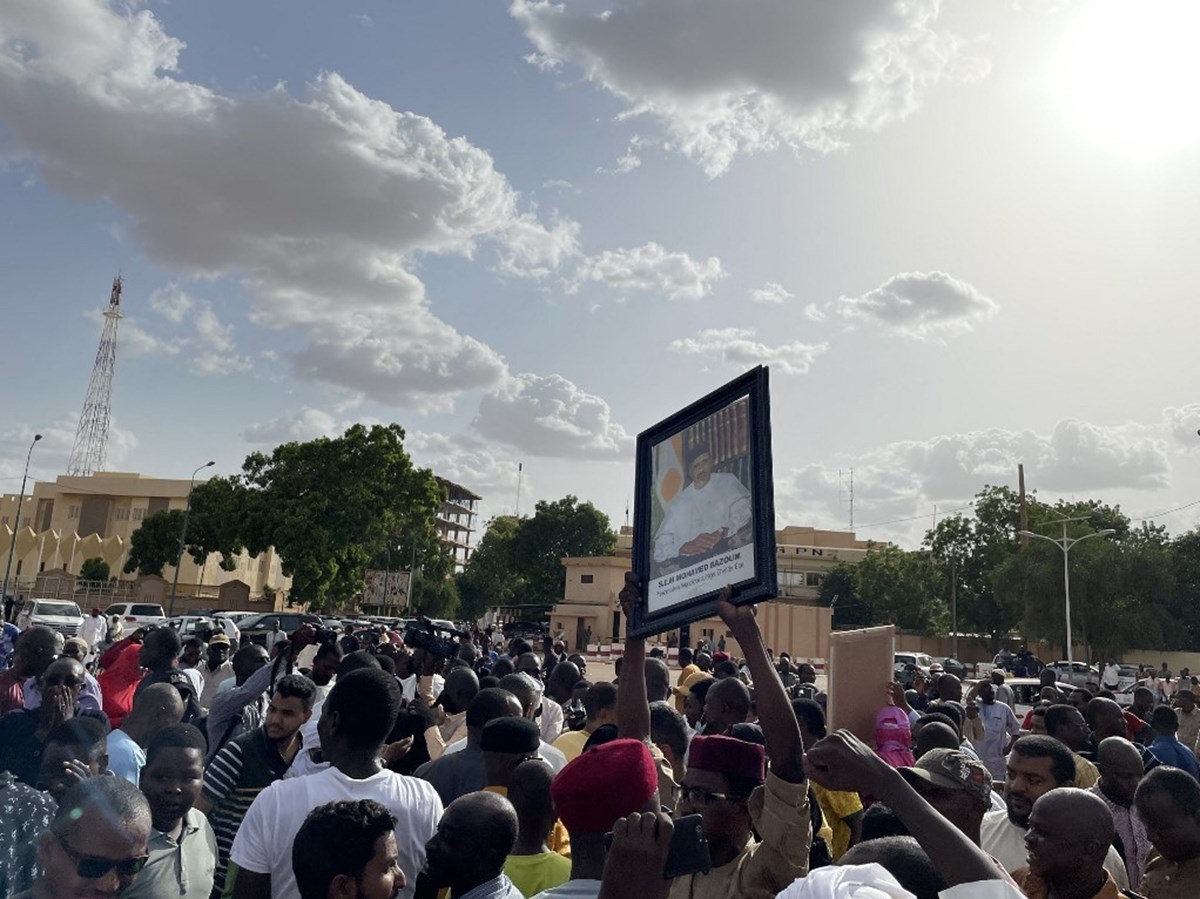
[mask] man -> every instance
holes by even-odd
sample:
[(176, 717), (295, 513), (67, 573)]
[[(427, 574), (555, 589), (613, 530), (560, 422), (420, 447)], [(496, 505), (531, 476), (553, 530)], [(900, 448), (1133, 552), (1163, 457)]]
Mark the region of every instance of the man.
[(539, 893), (534, 899), (594, 899), (599, 890), (606, 849), (605, 837), (618, 819), (638, 811), (656, 809), (659, 786), (655, 763), (645, 744), (638, 740), (617, 739), (591, 749), (570, 762), (554, 779), (551, 786), (554, 808), (570, 835), (571, 851), (571, 878), (560, 886)]
[(282, 631), (280, 619), (276, 617), (272, 621), (272, 630), (266, 634), (265, 641), (265, 647), (269, 654), (278, 645), (288, 640), (287, 632)]
[(716, 681), (707, 692), (704, 708), (705, 735), (718, 735), (726, 733), (733, 725), (746, 722), (751, 708), (751, 697), (748, 689), (738, 678), (724, 678)]
[(412, 898), (416, 874), (424, 864), (424, 844), (433, 834), (443, 806), (431, 785), (418, 779), (399, 775), (383, 767), (380, 756), (402, 705), (401, 690), (394, 677), (377, 668), (366, 668), (341, 676), (325, 702), (319, 725), (320, 745), (330, 768), (308, 776), (276, 781), (256, 796), (235, 837), (230, 858), (239, 868), (234, 891), (235, 899), (284, 899), (298, 891), (291, 863), (291, 845), (309, 809), (337, 800), (372, 798), (384, 805), (397, 819), (396, 833), (400, 865), (409, 884), (400, 895)]
[(539, 724), (543, 742), (550, 744), (562, 733), (564, 718), (564, 714), (561, 705), (545, 695), (545, 688), (541, 678), (541, 660), (537, 654), (532, 652), (524, 652), (516, 659), (516, 673), (528, 675), (535, 683), (542, 694), (533, 718)]
[[(1023, 736), (1014, 743), (1008, 758), (1005, 785), (1005, 810), (985, 813), (981, 827), (981, 848), (999, 862), (1010, 874), (1027, 866), (1028, 858), (1025, 840), (1034, 803), (1042, 796), (1058, 787), (1071, 787), (1075, 776), (1074, 762), (1070, 753), (1061, 743), (1047, 736)], [(1122, 860), (1116, 850), (1110, 847), (1105, 866), (1121, 889), (1129, 887)]]
[(9, 772), (0, 772), (0, 896), (12, 896), (29, 888), (36, 872), (35, 845), (38, 835), (50, 827), (57, 804), (48, 794), (17, 782)]
[(33, 625), (22, 632), (16, 641), (9, 668), (0, 672), (0, 716), (25, 708), (24, 684), (29, 680), (40, 676), (62, 651), (63, 637), (51, 628), (41, 625)]
[(1094, 697), (1090, 691), (1084, 688), (1081, 687), (1071, 690), (1068, 696), (1068, 703), (1075, 708), (1083, 715), (1086, 711), (1087, 705)]
[(547, 695), (561, 706), (567, 705), (571, 700), (575, 685), (583, 679), (582, 674), (576, 664), (568, 659), (564, 659), (554, 666), (547, 679), (546, 690)]
[[(983, 737), (974, 741), (974, 747), (996, 781), (1005, 777), (1005, 759), (1011, 740), (1019, 735), (1021, 728), (1012, 709), (1004, 703), (997, 703), (994, 684), (990, 681), (984, 681), (974, 687), (971, 692), (978, 695), (978, 716), (983, 728)], [(972, 703), (972, 696), (968, 696), (968, 711)]]
[(261, 724), (266, 705), (265, 693), (274, 679), (267, 651), (259, 645), (250, 644), (236, 651), (232, 660), (235, 686), (218, 693), (212, 702), (207, 721), (207, 730), (210, 761), (225, 743), (237, 736), (255, 729)]
[(617, 689), (612, 683), (601, 682), (589, 686), (584, 695), (583, 702), (587, 718), (583, 729), (576, 731), (566, 731), (551, 745), (562, 753), (568, 762), (579, 755), (588, 739), (597, 728), (606, 724), (615, 724), (616, 718)]
[(1145, 686), (1136, 687), (1133, 694), (1133, 703), (1130, 711), (1146, 724), (1150, 724), (1150, 716), (1154, 707), (1156, 699), (1154, 692)]
[[(861, 840), (864, 810), (858, 791), (832, 791), (814, 781), (812, 787), (825, 821), (830, 826), (832, 834), (830, 849), (833, 860), (837, 861), (846, 851)], [(792, 708), (799, 725), (802, 742), (806, 752), (827, 735), (825, 712), (815, 700), (799, 698), (791, 701)]]
[(1120, 673), (1120, 668), (1114, 660), (1109, 659), (1103, 669), (1101, 676), (1101, 682), (1103, 689), (1115, 692), (1119, 689)]
[(1160, 705), (1153, 710), (1150, 721), (1155, 737), (1148, 749), (1161, 763), (1187, 771), (1194, 778), (1200, 778), (1200, 769), (1194, 751), (1178, 740), (1177, 735), (1179, 724), (1176, 711), (1169, 706)]
[(458, 798), (446, 810), (435, 832), (426, 845), (426, 875), (431, 885), (438, 888), (449, 888), (450, 899), (523, 899), (523, 895), (503, 872), (504, 864), (516, 841), (518, 829), (517, 815), (508, 800), (494, 793), (477, 792)]
[(1037, 799), (1031, 811), (1027, 835), (1028, 865), (1013, 876), (1029, 899), (1048, 899), (1052, 897), (1092, 897), (1096, 899), (1114, 899), (1119, 895), (1118, 886), (1105, 868), (1105, 860), (1110, 851), (1114, 833), (1112, 818), (1103, 802), (1087, 791), (1069, 788), (1056, 788)]
[(203, 682), (198, 672), (193, 669), (177, 669), (177, 660), (182, 648), (182, 640), (178, 632), (169, 627), (157, 627), (145, 634), (139, 653), (139, 663), (147, 671), (139, 683), (135, 695), (154, 683), (168, 682), (173, 671), (182, 670), (192, 683), (194, 696), (199, 697), (203, 689)]
[(195, 669), (200, 676), (202, 685), (204, 682), (203, 674), (197, 668), (201, 664), (205, 646), (204, 641), (198, 637), (191, 637), (184, 641), (178, 664), (179, 669)]
[(179, 723), (160, 729), (149, 740), (140, 786), (150, 806), (152, 827), (149, 843), (149, 860), (133, 885), (121, 893), (121, 899), (155, 899), (168, 896), (184, 899), (207, 899), (212, 890), (216, 856), (215, 835), (207, 819), (193, 807), (200, 796), (206, 744), (202, 733), (194, 725)]
[(311, 716), (316, 688), (310, 679), (293, 673), (276, 682), (262, 726), (239, 736), (226, 743), (205, 769), (201, 795), (196, 804), (198, 809), (209, 816), (216, 837), (217, 859), (214, 875), (214, 890), (217, 895), (224, 891), (230, 851), (237, 831), (254, 798), (269, 785), (283, 777), (300, 747), (299, 731)]
[(121, 777), (97, 777), (82, 781), (69, 789), (60, 804), (49, 829), (42, 832), (37, 839), (37, 859), (41, 875), (23, 899), (65, 899), (89, 896), (114, 896), (130, 887), (146, 863), (151, 826), (150, 808), (142, 792)]
[[(513, 773), (521, 763), (534, 759), (541, 761), (538, 752), (540, 743), (538, 726), (533, 722), (523, 717), (504, 717), (488, 723), (483, 729), (480, 742), (485, 768), (486, 791), (507, 797)], [(548, 846), (554, 851), (569, 854), (570, 841), (566, 828), (556, 821), (548, 838)]]
[(990, 678), (994, 687), (996, 700), (1009, 706), (1015, 712), (1015, 696), (1012, 689), (1005, 682), (1005, 672), (1000, 669), (993, 669), (990, 673)]
[(1138, 889), (1152, 847), (1143, 822), (1133, 807), (1136, 790), (1145, 774), (1140, 754), (1133, 744), (1121, 737), (1108, 737), (1101, 742), (1097, 751), (1097, 764), (1101, 777), (1090, 790), (1107, 804), (1113, 819), (1117, 839), (1114, 844), (1122, 855), (1131, 888)]
[(161, 683), (150, 686), (135, 699), (131, 712), (122, 722), (121, 727), (111, 731), (106, 738), (109, 771), (137, 785), (146, 759), (144, 749), (150, 736), (162, 728), (180, 723), (184, 710), (184, 704), (179, 691), (170, 684)]
[(405, 876), (398, 863), (398, 851), (394, 832), (396, 823), (390, 812), (376, 801), (363, 799), (332, 802), (312, 809), (294, 839), (291, 856), (301, 899), (340, 899), (346, 895), (390, 899), (406, 886)]
[(48, 794), (56, 802), (60, 802), (70, 787), (82, 779), (109, 774), (105, 749), (105, 727), (98, 719), (79, 716), (71, 718), (54, 728), (47, 737), (38, 773), (37, 786)]
[(507, 691), (496, 688), (485, 688), (478, 693), (468, 707), (465, 718), (467, 734), (465, 746), (461, 751), (445, 753), (438, 759), (426, 762), (416, 769), (415, 776), (432, 783), (445, 807), (464, 794), (484, 789), (486, 785), (486, 769), (481, 745), (482, 731), (489, 722), (504, 717), (522, 717), (522, 708), (517, 698)]
[[(919, 760), (926, 754), (935, 749), (950, 749), (959, 750), (960, 744), (960, 739), (952, 724), (937, 720), (931, 720), (931, 716), (923, 716), (914, 723), (912, 730), (912, 750), (914, 759)], [(936, 718), (946, 718), (942, 714)]]
[(670, 503), (653, 539), (653, 560), (662, 563), (677, 559), (680, 566), (689, 565), (707, 555), (726, 547), (731, 548), (741, 546), (748, 542), (752, 508), (750, 493), (734, 474), (713, 472), (714, 460), (707, 446), (698, 443), (691, 448), (686, 471), (690, 481)]
[(48, 736), (59, 725), (75, 717), (95, 718), (107, 730), (108, 720), (104, 713), (80, 706), (79, 698), (85, 682), (83, 666), (76, 660), (64, 657), (52, 662), (40, 677), (43, 697), (39, 708), (31, 710), (18, 710), (0, 717), (0, 771), (7, 770), (23, 783), (36, 787)]
[(234, 677), (233, 665), (229, 660), (231, 645), (229, 638), (223, 633), (213, 634), (208, 643), (205, 659), (198, 664), (197, 669), (203, 678), (203, 689), (200, 695), (200, 704), (205, 713), (210, 710), (221, 686), (228, 679)]
[[(499, 688), (507, 691), (516, 696), (523, 709), (523, 717), (536, 721), (542, 698), (542, 684), (527, 673), (514, 673), (506, 675), (500, 679)], [(539, 753), (556, 772), (560, 771), (565, 765), (567, 761), (563, 753), (548, 743), (543, 738), (540, 743)], [(445, 753), (452, 753), (460, 751), (466, 746), (466, 740), (461, 738), (446, 748)]]
[(685, 678), (681, 677), (679, 684), (673, 691), (676, 698), (676, 705), (679, 711), (687, 714), (686, 706), (688, 697), (697, 683), (712, 680), (712, 657), (706, 652), (697, 652), (693, 657), (694, 661), (690, 668), (695, 669)]
[[(1100, 741), (1113, 736), (1117, 736), (1133, 740), (1136, 734), (1131, 733), (1125, 713), (1115, 701), (1104, 697), (1097, 697), (1088, 704), (1086, 714), (1087, 722), (1092, 732), (1092, 746), (1098, 746)], [(1134, 743), (1142, 757), (1144, 770), (1148, 772), (1160, 764), (1157, 758), (1141, 743)]]
[(108, 633), (107, 621), (99, 608), (93, 607), (89, 617), (85, 618), (79, 634), (87, 642), (90, 652), (98, 652), (100, 646), (106, 638)]
[(935, 809), (953, 824), (977, 846), (981, 844), (981, 827), (984, 815), (989, 811), (991, 803), (991, 787), (990, 774), (982, 762), (972, 759), (957, 749), (935, 748), (922, 755), (914, 766), (898, 769), (907, 782)]
[(695, 664), (693, 652), (691, 648), (685, 646), (680, 648), (678, 655), (678, 661), (681, 669), (677, 678), (675, 687), (672, 691), (675, 697), (678, 711), (683, 712), (682, 701), (686, 695), (686, 691), (683, 685), (691, 676), (700, 673), (700, 668)]
[(682, 779), (686, 772), (686, 757), (690, 742), (691, 734), (684, 716), (675, 710), (669, 703), (664, 701), (650, 703), (651, 742), (659, 751), (670, 768), (671, 776), (677, 781)]
[(1139, 889), (1150, 899), (1193, 899), (1200, 894), (1200, 784), (1183, 770), (1162, 767), (1147, 773), (1135, 793), (1135, 807), (1145, 826), (1154, 850), (1147, 861)]
[(1099, 778), (1097, 767), (1078, 753), (1089, 749), (1090, 731), (1083, 716), (1077, 708), (1066, 704), (1051, 705), (1045, 712), (1044, 722), (1047, 735), (1063, 744), (1071, 752), (1076, 771), (1073, 785), (1086, 790), (1094, 785)]
[(434, 719), (426, 728), (424, 736), (430, 760), (435, 760), (441, 757), (447, 745), (466, 735), (466, 711), (480, 689), (477, 675), (469, 667), (461, 666), (452, 670), (446, 675), (443, 689), (436, 703), (436, 710), (440, 712), (440, 721)]
[(1196, 751), (1197, 741), (1200, 736), (1200, 710), (1196, 709), (1195, 695), (1191, 689), (1180, 689), (1175, 695), (1175, 704), (1179, 725), (1177, 735), (1178, 740), (1191, 750)]
[(504, 865), (504, 872), (523, 895), (528, 896), (559, 886), (570, 878), (571, 864), (570, 859), (551, 849), (548, 844), (552, 833), (559, 823), (553, 805), (551, 787), (554, 776), (548, 765), (538, 759), (522, 762), (513, 772), (507, 796), (517, 814), (518, 824), (517, 840)]

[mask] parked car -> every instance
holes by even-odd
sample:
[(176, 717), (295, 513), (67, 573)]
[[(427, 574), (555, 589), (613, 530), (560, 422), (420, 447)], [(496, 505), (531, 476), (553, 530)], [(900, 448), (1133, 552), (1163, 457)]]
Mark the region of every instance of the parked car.
[(51, 628), (67, 637), (79, 636), (83, 622), (83, 616), (76, 602), (66, 600), (33, 598), (26, 601), (16, 620), (17, 627), (22, 630), (34, 625), (43, 625)]
[(120, 617), (125, 626), (126, 635), (139, 627), (150, 626), (162, 626), (166, 624), (166, 616), (161, 605), (150, 603), (116, 603), (109, 606), (104, 612), (105, 617), (110, 620), (115, 615)]
[(1054, 667), (1060, 672), (1063, 680), (1077, 686), (1085, 687), (1094, 692), (1099, 689), (1100, 681), (1100, 673), (1096, 666), (1092, 666), (1085, 663), (1076, 661), (1068, 665), (1067, 661), (1064, 660), (1054, 663)]
[(213, 619), (206, 616), (192, 615), (184, 615), (169, 619), (166, 624), (179, 632), (182, 638), (186, 639), (197, 635), (197, 630), (214, 629), (220, 625)]
[(940, 661), (944, 673), (953, 675), (961, 680), (966, 678), (968, 669), (966, 665), (954, 657), (944, 657)]
[(322, 627), (322, 619), (315, 615), (304, 613), (280, 612), (272, 612), (252, 615), (242, 619), (238, 625), (242, 635), (248, 636), (251, 642), (265, 646), (267, 634), (273, 632), (275, 621), (279, 622), (281, 630), (289, 635), (306, 623), (318, 628)]
[(897, 652), (894, 656), (894, 671), (896, 679), (906, 688), (912, 687), (914, 674), (919, 672), (927, 679), (930, 675), (930, 668), (935, 663), (932, 657), (924, 653), (904, 652)]
[[(1023, 721), (1027, 712), (1039, 702), (1042, 685), (1039, 678), (1009, 677), (1004, 682), (1014, 691), (1015, 709), (1018, 720)], [(1074, 689), (1074, 685), (1063, 682), (1056, 682), (1055, 686), (1064, 697), (1069, 696), (1070, 692)], [(964, 684), (964, 698), (970, 691), (977, 681), (970, 684)]]

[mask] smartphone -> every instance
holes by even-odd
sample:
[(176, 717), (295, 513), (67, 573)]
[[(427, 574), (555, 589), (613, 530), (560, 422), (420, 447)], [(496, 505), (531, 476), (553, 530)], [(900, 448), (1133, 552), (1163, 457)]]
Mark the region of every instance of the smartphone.
[[(709, 874), (711, 869), (711, 861), (707, 841), (704, 835), (702, 815), (692, 814), (675, 820), (673, 833), (663, 871), (664, 878), (669, 880), (679, 876), (698, 873)], [(605, 850), (611, 848), (613, 835), (610, 831), (604, 835)]]
[(674, 829), (663, 873), (664, 879), (673, 879), (680, 876), (699, 873), (708, 874), (712, 868), (708, 844), (704, 834), (703, 819), (699, 813), (678, 818), (674, 822)]

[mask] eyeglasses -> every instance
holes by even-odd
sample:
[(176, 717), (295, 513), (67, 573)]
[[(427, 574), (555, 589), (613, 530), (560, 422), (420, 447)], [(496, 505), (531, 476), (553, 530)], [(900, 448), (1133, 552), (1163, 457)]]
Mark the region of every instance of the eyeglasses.
[(674, 799), (676, 806), (685, 799), (694, 807), (703, 807), (713, 804), (718, 801), (735, 801), (746, 798), (708, 791), (702, 788), (681, 786), (676, 786), (673, 791)]
[(77, 875), (84, 879), (99, 879), (115, 868), (119, 876), (132, 877), (141, 872), (148, 860), (148, 856), (119, 860), (81, 855), (71, 848), (60, 833), (51, 831), (63, 850), (75, 862)]

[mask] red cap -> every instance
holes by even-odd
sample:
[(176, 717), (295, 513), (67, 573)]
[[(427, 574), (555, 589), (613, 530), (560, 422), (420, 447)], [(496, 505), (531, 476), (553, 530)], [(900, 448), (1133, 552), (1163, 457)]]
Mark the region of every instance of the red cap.
[(760, 781), (765, 780), (765, 749), (762, 745), (727, 736), (695, 736), (689, 745), (688, 767), (723, 774), (755, 778)]
[(658, 772), (650, 752), (641, 741), (626, 738), (611, 741), (584, 752), (565, 766), (552, 780), (551, 793), (556, 814), (571, 834), (584, 833), (602, 834), (610, 831), (618, 819), (643, 809), (658, 790)]
[(718, 651), (713, 654), (712, 659), (715, 665), (730, 660), (730, 655), (723, 651)]

